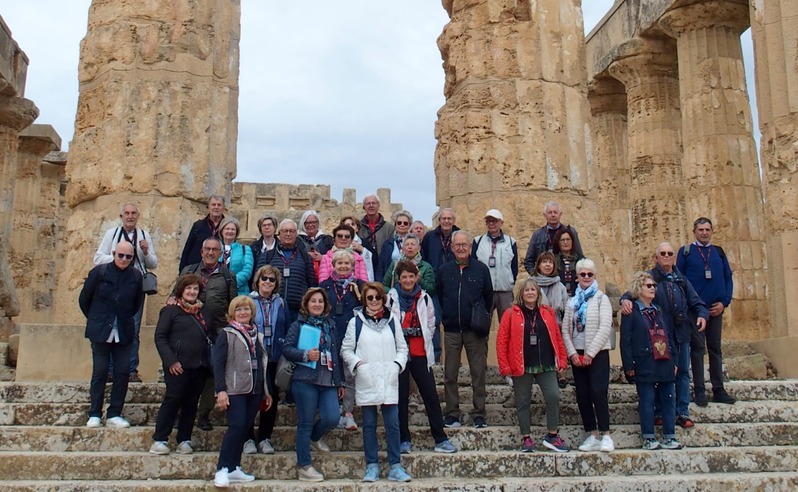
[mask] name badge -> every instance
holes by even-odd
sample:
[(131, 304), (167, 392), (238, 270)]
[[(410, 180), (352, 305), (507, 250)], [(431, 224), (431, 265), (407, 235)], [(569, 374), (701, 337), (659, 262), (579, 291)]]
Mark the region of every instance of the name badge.
[(529, 337), (530, 341), (530, 345), (535, 346), (537, 345), (537, 338), (536, 334), (530, 334)]
[(488, 266), (491, 267), (495, 267), (496, 265), (496, 258), (492, 256), (488, 258)]
[(286, 268), (288, 267), (284, 268), (283, 269), (283, 277), (286, 278), (290, 277), (290, 268)]
[(344, 307), (343, 304), (339, 304), (341, 303), (337, 304), (336, 303), (335, 314), (336, 315), (343, 315), (344, 311)]
[(712, 273), (710, 269), (708, 268), (706, 268), (705, 271), (705, 279), (709, 280), (712, 279)]

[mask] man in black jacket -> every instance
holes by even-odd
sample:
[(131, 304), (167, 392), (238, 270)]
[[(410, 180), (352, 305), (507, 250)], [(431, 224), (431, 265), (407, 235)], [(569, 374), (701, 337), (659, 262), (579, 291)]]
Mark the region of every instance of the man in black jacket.
[(476, 428), (488, 427), (485, 418), (486, 389), (485, 378), (487, 364), (488, 338), (475, 334), (471, 325), (472, 306), (479, 302), (484, 307), (490, 306), (493, 298), (493, 289), (489, 269), (483, 263), (470, 259), (472, 237), (467, 232), (457, 231), (452, 236), (452, 248), (454, 252), (455, 260), (444, 265), (436, 271), (436, 288), (442, 309), (442, 322), (444, 329), (444, 378), (446, 409), (445, 426), (449, 428), (459, 427), (461, 414), (459, 406), (458, 375), (462, 351), (465, 347), (471, 376), (473, 393), (473, 423)]
[(134, 256), (134, 248), (130, 242), (120, 241), (115, 245), (113, 262), (95, 266), (89, 273), (79, 297), (79, 305), (87, 320), (85, 335), (91, 342), (93, 362), (92, 376), (90, 386), (90, 406), (87, 427), (95, 428), (101, 426), (102, 408), (109, 364), (112, 356), (116, 362), (106, 422), (109, 427), (124, 428), (130, 425), (121, 415), (128, 384), (130, 355), (135, 332), (134, 318), (144, 300), (141, 272), (131, 266)]
[(204, 240), (210, 237), (220, 237), (219, 225), (224, 218), (225, 204), (225, 197), (218, 195), (211, 195), (207, 205), (209, 213), (206, 217), (195, 222), (192, 226), (183, 249), (179, 265), (179, 271), (183, 271), (186, 266), (200, 262), (202, 258), (201, 251)]

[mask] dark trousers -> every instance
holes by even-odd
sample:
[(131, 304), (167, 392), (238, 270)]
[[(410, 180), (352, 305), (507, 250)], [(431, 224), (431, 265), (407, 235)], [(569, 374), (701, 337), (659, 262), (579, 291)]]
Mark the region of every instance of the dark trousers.
[(400, 442), (411, 442), (409, 427), (409, 379), (411, 374), (417, 386), (425, 407), (432, 436), (436, 444), (448, 439), (444, 429), (442, 411), (433, 373), (427, 366), (427, 360), (426, 356), (421, 357), (411, 356), (407, 363), (405, 370), (399, 375), (399, 408)]
[(222, 442), (216, 470), (226, 467), (230, 473), (240, 466), (243, 445), (247, 438), (248, 431), (263, 398), (263, 393), (251, 394), (229, 396), (229, 406), (226, 412), (228, 427)]
[(164, 371), (164, 377), (166, 388), (163, 401), (158, 411), (155, 429), (153, 436), (153, 441), (167, 441), (179, 411), (180, 416), (178, 425), (177, 442), (190, 441), (197, 410), (197, 405), (207, 377), (208, 368), (183, 369), (183, 373), (176, 376), (171, 374), (165, 366)]
[(486, 375), (488, 346), (488, 338), (482, 338), (469, 331), (461, 333), (444, 331), (444, 379), (446, 414), (460, 419), (461, 415), (459, 404), (459, 389), (458, 378), (462, 351), (465, 349), (470, 371), (473, 392), (472, 399), (473, 405), (472, 418), (478, 416), (485, 418), (486, 390)]
[(691, 348), (691, 356), (692, 371), (695, 391), (698, 395), (705, 393), (704, 358), (705, 348), (709, 353), (709, 363), (710, 381), (714, 392), (723, 389), (722, 361), (722, 351), (721, 347), (722, 331), (722, 315), (718, 316), (710, 317), (704, 332), (700, 333), (694, 328), (692, 333)]
[[(272, 393), (273, 404), (267, 411), (260, 411), (258, 430), (258, 438), (256, 442), (260, 442), (266, 439), (271, 439), (276, 420), (280, 389), (275, 384), (277, 362), (268, 362), (266, 375), (270, 382), (270, 386)], [(255, 440), (254, 425), (253, 421), (248, 433), (248, 439)]]
[(110, 361), (112, 357), (121, 362), (114, 367), (113, 380), (109, 405), (107, 411), (107, 418), (113, 418), (121, 415), (128, 386), (130, 353), (132, 348), (132, 344), (91, 342), (93, 365), (92, 375), (90, 385), (90, 400), (89, 417), (102, 417), (102, 408), (104, 400), (104, 394), (108, 373)]
[[(610, 373), (609, 351), (603, 350), (599, 352), (588, 367), (572, 367), (573, 376), (575, 384), (577, 403), (585, 432), (591, 432), (597, 429), (602, 432), (606, 432), (610, 430), (608, 399), (608, 392)], [(583, 355), (583, 351), (578, 350), (579, 355)]]

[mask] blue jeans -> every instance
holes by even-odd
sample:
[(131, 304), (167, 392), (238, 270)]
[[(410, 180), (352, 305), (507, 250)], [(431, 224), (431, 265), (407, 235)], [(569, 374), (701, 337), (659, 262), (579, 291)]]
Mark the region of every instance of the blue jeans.
[[(143, 302), (139, 310), (134, 316), (134, 337), (132, 344), (130, 356), (129, 360), (130, 360), (129, 374), (136, 372), (139, 364), (140, 329), (143, 314), (144, 304)], [(110, 373), (114, 373), (114, 357), (113, 355), (107, 369)]]
[(638, 409), (640, 422), (641, 431), (643, 438), (655, 438), (654, 427), (654, 412), (655, 400), (662, 404), (663, 434), (663, 438), (675, 438), (675, 416), (674, 393), (674, 382), (669, 382), (649, 383), (637, 382), (636, 386), (639, 399)]
[[(310, 441), (318, 441), (330, 430), (336, 427), (339, 421), (338, 392), (337, 387), (326, 387), (300, 381), (293, 381), (291, 389), (295, 399), (298, 421), (296, 435), (296, 443), (297, 465), (301, 467), (311, 465)], [(317, 409), (319, 413), (319, 421), (315, 420)]]
[[(90, 385), (90, 400), (89, 417), (102, 417), (102, 408), (104, 400), (104, 392), (111, 358), (114, 357), (118, 360), (129, 361), (132, 344), (109, 343), (91, 342), (93, 365), (92, 375)], [(120, 416), (123, 408), (125, 397), (127, 392), (129, 371), (127, 364), (120, 364), (115, 368), (107, 416), (109, 418)]]
[[(398, 413), (398, 404), (389, 405), (383, 404), (381, 406), (387, 443), (388, 455), (388, 460), (390, 465), (400, 464), (400, 437)], [(361, 409), (363, 421), (363, 428), (364, 450), (367, 464), (378, 464), (378, 453), (379, 445), (377, 439), (377, 406), (363, 406)]]
[(243, 446), (248, 437), (248, 432), (258, 410), (260, 403), (263, 399), (263, 393), (251, 393), (240, 395), (229, 395), (229, 406), (226, 411), (228, 427), (223, 438), (217, 464), (217, 470), (226, 467), (231, 473), (240, 465)]
[[(677, 372), (675, 386), (675, 415), (689, 417), (690, 389), (690, 370), (691, 356), (690, 341), (686, 341), (678, 344), (678, 349)], [(655, 402), (654, 415), (661, 415), (662, 409), (660, 402), (657, 400)]]

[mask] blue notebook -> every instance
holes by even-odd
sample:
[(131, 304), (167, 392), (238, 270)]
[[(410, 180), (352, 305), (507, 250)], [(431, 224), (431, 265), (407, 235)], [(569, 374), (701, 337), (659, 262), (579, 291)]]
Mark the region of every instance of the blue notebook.
[[(297, 344), (297, 348), (301, 350), (305, 350), (318, 349), (321, 337), (321, 329), (317, 327), (307, 324), (303, 324), (300, 328)], [(308, 367), (312, 369), (316, 369), (317, 361), (309, 361), (307, 362), (299, 362), (297, 363)]]

